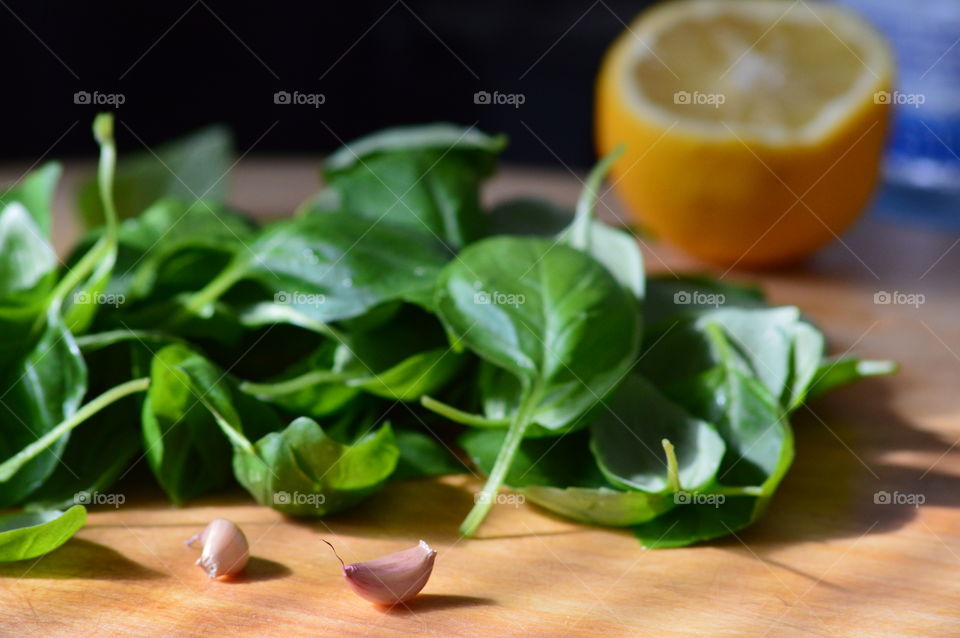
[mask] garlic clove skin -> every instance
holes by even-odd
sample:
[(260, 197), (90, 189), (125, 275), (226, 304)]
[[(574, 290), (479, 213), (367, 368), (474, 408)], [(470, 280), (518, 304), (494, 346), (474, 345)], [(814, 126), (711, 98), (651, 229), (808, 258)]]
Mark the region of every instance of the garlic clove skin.
[(382, 605), (393, 605), (405, 602), (415, 597), (425, 586), (432, 572), (437, 552), (429, 547), (422, 539), (415, 547), (370, 561), (348, 564), (343, 567), (343, 574), (348, 584), (357, 595), (371, 602)]
[(201, 556), (196, 562), (207, 574), (212, 579), (237, 574), (245, 568), (249, 560), (249, 547), (246, 537), (237, 525), (227, 519), (213, 519), (203, 531), (187, 540), (185, 544), (191, 547), (196, 547), (197, 543), (202, 544), (202, 551)]

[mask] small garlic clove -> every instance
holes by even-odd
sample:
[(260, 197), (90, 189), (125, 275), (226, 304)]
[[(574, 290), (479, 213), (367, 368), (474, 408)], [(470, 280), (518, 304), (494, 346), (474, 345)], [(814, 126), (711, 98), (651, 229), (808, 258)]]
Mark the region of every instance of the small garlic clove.
[(215, 519), (209, 523), (203, 531), (184, 542), (187, 546), (196, 547), (197, 543), (201, 543), (202, 549), (201, 556), (196, 562), (207, 574), (210, 579), (236, 574), (245, 568), (249, 560), (249, 547), (246, 537), (237, 525), (227, 519)]
[(428, 544), (422, 540), (415, 547), (374, 560), (344, 565), (343, 572), (346, 581), (356, 594), (367, 600), (380, 605), (393, 605), (405, 602), (415, 597), (425, 586), (432, 572), (437, 552), (430, 548)]

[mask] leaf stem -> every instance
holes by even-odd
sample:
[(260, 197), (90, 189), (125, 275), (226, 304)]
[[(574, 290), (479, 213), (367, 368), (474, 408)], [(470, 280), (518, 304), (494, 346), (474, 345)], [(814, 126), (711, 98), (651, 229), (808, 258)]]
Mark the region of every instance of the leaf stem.
[(735, 496), (761, 496), (764, 494), (764, 490), (763, 486), (722, 486), (718, 485), (708, 491), (700, 492), (706, 494), (719, 494)]
[(321, 383), (342, 382), (353, 378), (357, 375), (341, 372), (337, 372), (329, 370), (314, 370), (293, 378), (272, 383), (264, 383), (244, 381), (239, 384), (239, 389), (245, 393), (268, 398), (286, 395)]
[(98, 183), (104, 210), (107, 229), (107, 235), (116, 238), (116, 228), (118, 219), (113, 192), (113, 187), (117, 156), (114, 136), (113, 115), (109, 113), (100, 113), (94, 118), (93, 129), (95, 138), (100, 146), (100, 157), (98, 167)]
[(500, 419), (493, 419), (480, 415), (464, 411), (437, 400), (427, 395), (423, 395), (420, 400), (422, 406), (427, 409), (456, 423), (477, 427), (502, 428), (510, 425), (510, 419), (506, 418)]
[[(73, 269), (69, 270), (58, 283), (50, 294), (47, 304), (58, 305), (97, 268), (108, 271), (113, 268), (118, 244), (117, 231), (117, 215), (113, 193), (113, 188), (117, 154), (113, 131), (113, 115), (109, 113), (100, 113), (94, 118), (93, 129), (94, 136), (100, 147), (100, 154), (97, 173), (99, 192), (104, 211), (106, 229), (103, 235), (83, 256)], [(38, 318), (38, 327), (42, 324)], [(105, 258), (108, 263), (103, 264)]]
[(63, 421), (0, 465), (0, 482), (6, 482), (16, 474), (23, 466), (41, 453), (60, 438), (65, 435), (90, 417), (111, 404), (129, 395), (147, 390), (150, 384), (150, 378), (146, 377), (132, 380), (111, 388), (81, 407), (70, 417)]
[(254, 445), (238, 430), (224, 418), (206, 396), (201, 396), (199, 400), (205, 408), (209, 411), (220, 428), (235, 447), (240, 449), (247, 453), (259, 458), (256, 453)]
[(202, 288), (189, 296), (174, 321), (175, 323), (190, 315), (199, 313), (203, 309), (217, 300), (236, 283), (243, 278), (246, 272), (246, 261), (241, 259), (234, 259), (219, 273)]
[(679, 465), (674, 446), (668, 439), (664, 438), (661, 442), (667, 458), (667, 475), (670, 491), (676, 493), (682, 490), (679, 473)]
[(599, 189), (605, 176), (612, 166), (625, 150), (625, 144), (619, 144), (615, 149), (601, 159), (590, 172), (585, 182), (577, 203), (575, 217), (566, 233), (566, 239), (572, 247), (585, 251), (589, 249), (590, 243), (590, 224), (593, 219)]
[(158, 331), (129, 329), (118, 329), (101, 332), (79, 335), (74, 339), (82, 352), (88, 353), (124, 341), (130, 340), (185, 343), (179, 337)]
[(526, 430), (532, 421), (533, 412), (539, 400), (539, 388), (533, 388), (524, 398), (510, 425), (493, 467), (483, 488), (476, 498), (475, 504), (462, 523), (460, 528), (461, 534), (468, 537), (472, 536), (488, 514), (493, 505), (500, 487), (503, 482), (522, 441)]

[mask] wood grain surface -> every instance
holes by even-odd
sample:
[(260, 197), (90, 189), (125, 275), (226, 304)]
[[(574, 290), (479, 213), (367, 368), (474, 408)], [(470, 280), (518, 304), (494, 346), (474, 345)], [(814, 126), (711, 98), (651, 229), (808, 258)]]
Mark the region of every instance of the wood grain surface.
[[(794, 419), (798, 457), (763, 521), (724, 541), (683, 549), (643, 551), (630, 533), (575, 525), (528, 506), (497, 506), (476, 540), (461, 540), (456, 531), (480, 482), (469, 476), (395, 483), (350, 513), (319, 521), (296, 521), (255, 505), (240, 491), (208, 498), (179, 510), (169, 505), (155, 489), (127, 480), (117, 488), (127, 500), (120, 508), (93, 508), (87, 526), (62, 548), (38, 560), (0, 565), (0, 636), (415, 636), (960, 636), (960, 320), (960, 250), (955, 237), (866, 222), (802, 267), (762, 274), (734, 272), (727, 276), (759, 281), (776, 303), (795, 304), (823, 327), (834, 351), (898, 360), (903, 368), (895, 378), (861, 383), (800, 410)], [(439, 551), (433, 578), (410, 608), (383, 611), (354, 596), (343, 583), (338, 564), (320, 537), (333, 541), (346, 561), (370, 559), (426, 540)], [(235, 202), (262, 215), (283, 214), (314, 189), (315, 161), (261, 159), (240, 164), (233, 176)], [(247, 576), (235, 582), (211, 582), (193, 563), (197, 555), (181, 543), (214, 517), (232, 518), (248, 533), (254, 555)], [(573, 205), (581, 176), (507, 168), (488, 191), (491, 200), (522, 192)], [(667, 247), (649, 243), (644, 249), (651, 271), (705, 270)], [(924, 294), (921, 305), (876, 304), (873, 297), (880, 291)], [(57, 245), (63, 250), (75, 230), (67, 219), (68, 197), (60, 194)], [(880, 491), (923, 498), (922, 506), (875, 503)], [(611, 198), (605, 198), (605, 216), (619, 210)], [(16, 178), (17, 166), (3, 174)]]

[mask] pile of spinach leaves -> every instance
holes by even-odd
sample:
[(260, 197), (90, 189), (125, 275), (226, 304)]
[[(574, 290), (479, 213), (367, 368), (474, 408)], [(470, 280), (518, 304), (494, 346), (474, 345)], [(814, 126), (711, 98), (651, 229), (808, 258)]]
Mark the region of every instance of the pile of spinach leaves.
[(389, 480), (463, 472), (466, 462), (488, 478), (461, 530), (472, 536), (506, 486), (544, 508), (582, 522), (632, 528), (647, 547), (676, 546), (726, 535), (757, 520), (794, 458), (788, 415), (809, 398), (861, 377), (892, 372), (890, 363), (824, 358), (824, 336), (793, 307), (769, 307), (756, 289), (701, 277), (647, 277), (635, 237), (594, 219), (596, 193), (613, 157), (605, 158), (590, 175), (573, 216), (545, 201), (518, 198), (485, 211), (479, 195), (506, 140), (445, 123), (389, 129), (348, 144), (325, 162), (325, 188), (289, 218), (262, 226), (226, 204), (221, 180), (233, 161), (227, 132), (213, 128), (116, 165), (112, 117), (102, 113), (93, 125), (102, 153), (96, 179), (81, 189), (77, 212), (93, 226), (62, 265), (50, 245), (51, 203), (60, 171), (56, 163), (40, 167), (0, 197), (0, 506), (26, 509), (0, 521), (0, 560), (18, 560), (51, 550), (81, 527), (86, 517), (76, 495), (105, 493), (142, 460), (176, 505), (239, 484), (259, 503), (293, 516), (322, 516), (355, 506)]

